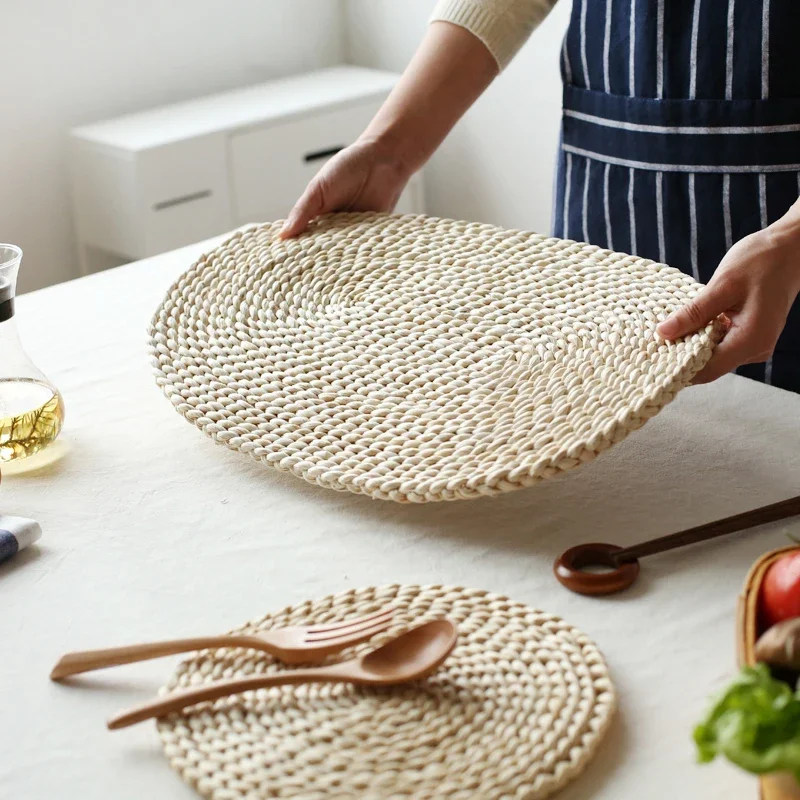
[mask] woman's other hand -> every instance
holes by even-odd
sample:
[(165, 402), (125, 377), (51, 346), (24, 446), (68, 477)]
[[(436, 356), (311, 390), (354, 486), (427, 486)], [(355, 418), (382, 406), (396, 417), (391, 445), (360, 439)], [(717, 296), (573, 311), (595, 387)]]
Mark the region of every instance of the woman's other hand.
[(771, 357), (792, 305), (800, 291), (800, 228), (796, 221), (800, 216), (800, 208), (797, 203), (784, 218), (768, 228), (750, 235), (736, 243), (724, 257), (708, 285), (688, 304), (677, 311), (657, 328), (657, 333), (666, 339), (673, 340), (697, 331), (722, 314), (730, 320), (730, 327), (708, 364), (694, 379), (693, 383), (708, 383), (745, 364), (768, 361)]

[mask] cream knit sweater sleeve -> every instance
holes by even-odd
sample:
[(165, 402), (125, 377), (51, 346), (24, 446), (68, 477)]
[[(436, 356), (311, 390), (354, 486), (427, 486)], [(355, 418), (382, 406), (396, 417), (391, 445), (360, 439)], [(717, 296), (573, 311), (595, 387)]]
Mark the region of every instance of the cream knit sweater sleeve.
[(447, 21), (465, 28), (483, 42), (496, 60), (501, 70), (505, 68), (533, 31), (545, 19), (557, 0), (439, 0), (430, 21)]

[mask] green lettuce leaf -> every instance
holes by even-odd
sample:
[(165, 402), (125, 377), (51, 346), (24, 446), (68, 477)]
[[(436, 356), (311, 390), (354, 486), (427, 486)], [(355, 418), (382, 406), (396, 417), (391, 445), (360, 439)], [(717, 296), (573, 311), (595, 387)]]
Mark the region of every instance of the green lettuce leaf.
[(753, 668), (745, 667), (731, 685), (718, 697), (705, 718), (695, 729), (694, 736), (700, 762), (708, 762), (721, 755), (748, 772), (759, 774), (788, 771), (800, 782), (800, 689), (794, 692), (788, 684), (773, 678), (766, 664), (760, 664)]

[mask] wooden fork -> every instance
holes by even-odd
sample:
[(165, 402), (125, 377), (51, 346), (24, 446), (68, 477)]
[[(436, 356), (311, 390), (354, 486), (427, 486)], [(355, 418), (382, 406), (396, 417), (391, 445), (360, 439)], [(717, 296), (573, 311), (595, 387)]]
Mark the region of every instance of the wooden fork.
[(249, 648), (267, 652), (285, 664), (315, 663), (348, 647), (365, 641), (389, 628), (394, 610), (388, 607), (363, 617), (340, 622), (306, 627), (293, 627), (270, 630), (262, 634), (243, 635), (232, 634), (163, 641), (108, 649), (70, 653), (63, 656), (52, 670), (50, 678), (55, 681), (84, 672), (198, 650), (235, 647)]

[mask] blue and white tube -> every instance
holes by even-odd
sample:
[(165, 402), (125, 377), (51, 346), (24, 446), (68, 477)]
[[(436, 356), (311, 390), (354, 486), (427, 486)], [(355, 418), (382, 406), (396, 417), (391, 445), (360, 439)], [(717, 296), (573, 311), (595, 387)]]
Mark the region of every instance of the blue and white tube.
[(41, 537), (41, 527), (36, 520), (0, 514), (0, 564), (12, 557), (17, 553), (35, 542)]

